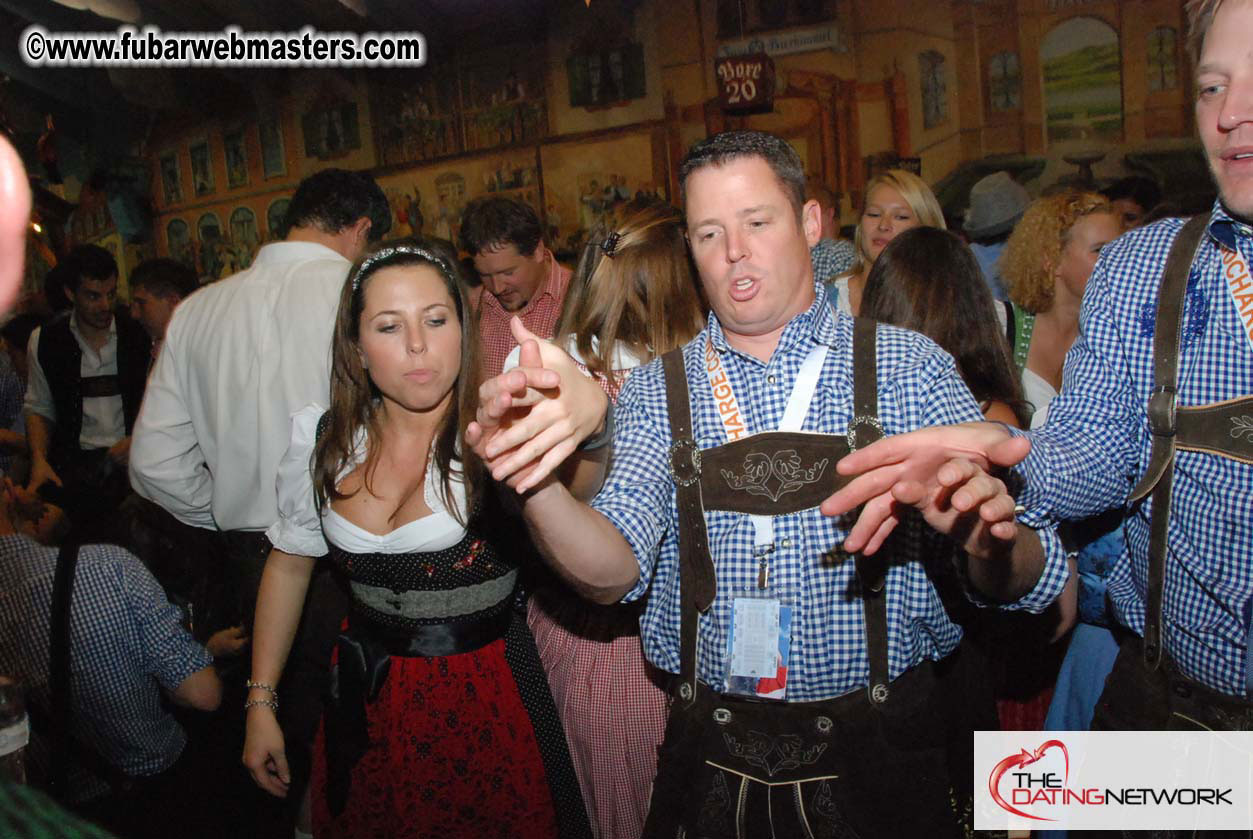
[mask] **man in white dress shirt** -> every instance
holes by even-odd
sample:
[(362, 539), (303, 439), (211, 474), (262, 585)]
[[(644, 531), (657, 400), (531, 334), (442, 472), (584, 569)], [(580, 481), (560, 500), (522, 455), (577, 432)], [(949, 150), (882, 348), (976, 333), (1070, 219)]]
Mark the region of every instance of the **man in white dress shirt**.
[(240, 613), (225, 619), (250, 621), (257, 583), (268, 547), (263, 532), (278, 520), (275, 490), (276, 468), (290, 441), (292, 413), (313, 402), (323, 403), (328, 399), (330, 340), (341, 290), (352, 263), (390, 227), (390, 212), (383, 193), (369, 175), (330, 168), (306, 178), (296, 189), (287, 216), (288, 233), (283, 241), (264, 245), (250, 268), (200, 290), (180, 305), (171, 318), (133, 435), (129, 472), (134, 490), (188, 525), (224, 533), (231, 561), (229, 570)]
[[(290, 443), (292, 415), (311, 403), (327, 403), (329, 396), (330, 345), (341, 291), (353, 262), (390, 228), (390, 210), (384, 195), (373, 179), (362, 173), (330, 168), (310, 176), (299, 184), (287, 212), (285, 240), (262, 246), (250, 268), (201, 289), (180, 304), (169, 322), (133, 435), (129, 472), (134, 490), (198, 532), (183, 528), (186, 552), (209, 576), (207, 602), (195, 604), (208, 630), (243, 622), (250, 629), (260, 577), (270, 546), (264, 531), (278, 521), (276, 482), (278, 466)], [(309, 613), (320, 617), (302, 625), (283, 686), (284, 724), (294, 777), (292, 803), (299, 804), (324, 683), (325, 663), (342, 608), (335, 587), (322, 578), (311, 584)], [(228, 688), (242, 690), (242, 677), (228, 680)], [(249, 798), (249, 806), (265, 808), (268, 802)], [(224, 737), (242, 737), (242, 732), (231, 729)], [(204, 534), (200, 539), (185, 538), (188, 532)]]

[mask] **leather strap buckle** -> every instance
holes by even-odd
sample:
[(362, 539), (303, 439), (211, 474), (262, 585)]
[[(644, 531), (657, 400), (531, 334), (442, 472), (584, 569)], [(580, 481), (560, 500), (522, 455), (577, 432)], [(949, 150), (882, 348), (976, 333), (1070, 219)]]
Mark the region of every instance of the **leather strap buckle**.
[[(879, 419), (874, 416), (859, 415), (853, 417), (847, 430), (847, 437), (850, 451), (856, 451), (861, 447), (873, 443), (886, 436), (884, 429)], [(859, 436), (864, 437), (859, 441)]]
[(701, 473), (701, 452), (692, 439), (684, 438), (675, 441), (669, 448), (669, 471), (676, 484), (683, 486), (689, 486), (699, 481)]
[(1155, 436), (1166, 437), (1173, 437), (1177, 429), (1177, 391), (1173, 386), (1162, 385), (1155, 388), (1152, 393), (1148, 405), (1148, 415), (1150, 430)]

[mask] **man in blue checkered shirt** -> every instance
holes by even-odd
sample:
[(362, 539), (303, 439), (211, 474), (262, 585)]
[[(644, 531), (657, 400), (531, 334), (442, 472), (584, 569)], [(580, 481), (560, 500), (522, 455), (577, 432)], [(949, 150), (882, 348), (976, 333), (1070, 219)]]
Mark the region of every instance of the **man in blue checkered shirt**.
[[(1049, 557), (1063, 554), (1062, 544), (1047, 525), (1127, 506), (1126, 546), (1108, 581), (1108, 594), (1118, 619), (1129, 632), (1096, 710), (1093, 727), (1143, 729), (1181, 726), (1196, 718), (1213, 728), (1246, 727), (1253, 718), (1253, 656), (1253, 434), (1252, 407), (1224, 420), (1214, 447), (1180, 446), (1174, 457), (1161, 621), (1164, 658), (1157, 667), (1145, 667), (1143, 645), (1149, 601), (1150, 533), (1156, 498), (1129, 503), (1132, 490), (1148, 471), (1155, 442), (1147, 409), (1155, 388), (1154, 333), (1164, 266), (1184, 220), (1168, 219), (1130, 232), (1105, 248), (1089, 281), (1082, 305), (1079, 336), (1066, 358), (1063, 389), (1042, 429), (1028, 434), (1032, 451), (1017, 469), (1025, 480), (1022, 521), (1042, 530)], [(1180, 409), (1230, 403), (1253, 395), (1253, 290), (1247, 267), (1253, 260), (1253, 60), (1248, 37), (1253, 30), (1253, 4), (1246, 0), (1192, 0), (1188, 7), (1197, 73), (1196, 120), (1220, 196), (1210, 213), (1189, 271), (1182, 310), (1176, 403)], [(853, 455), (840, 468), (877, 485), (864, 491), (855, 481), (832, 506), (846, 509), (901, 477), (918, 480), (949, 451), (980, 452), (1004, 440), (1008, 432), (996, 426), (932, 430), (883, 442)], [(859, 525), (851, 544), (882, 524), (875, 515)], [(1016, 458), (992, 458), (1004, 466)]]
[[(696, 445), (705, 450), (726, 442), (718, 394), (706, 375), (708, 354), (716, 354), (737, 396), (751, 435), (776, 429), (806, 360), (817, 345), (827, 350), (801, 431), (843, 435), (853, 418), (853, 320), (831, 308), (812, 274), (808, 250), (820, 233), (817, 202), (805, 202), (800, 161), (784, 140), (757, 132), (727, 132), (695, 145), (681, 171), (691, 249), (713, 310), (707, 328), (682, 350)], [(680, 672), (680, 519), (669, 455), (672, 433), (661, 363), (657, 361), (632, 373), (614, 409), (612, 462), (603, 486), (589, 507), (559, 484), (528, 474), (515, 485), (525, 492), (524, 513), (541, 549), (560, 572), (587, 597), (605, 603), (649, 597), (640, 625), (646, 656), (664, 672)], [(901, 525), (886, 578), (887, 666), (894, 686), (924, 663), (948, 660), (961, 638), (931, 580), (951, 567), (953, 547), (933, 531), (952, 533), (968, 555), (967, 582), (1011, 608), (1040, 611), (1056, 598), (1066, 579), (1064, 558), (1046, 565), (1038, 541), (1013, 536), (1012, 503), (1002, 484), (969, 463), (952, 463), (946, 473), (947, 492), (923, 496), (903, 491), (900, 499), (922, 511)], [(872, 704), (866, 692), (871, 670), (854, 563), (840, 551), (846, 523), (812, 508), (771, 518), (773, 548), (768, 555), (769, 594), (791, 608), (786, 703), (825, 703), (836, 697), (854, 716)], [(833, 794), (841, 812), (872, 835), (903, 835), (901, 831), (935, 828), (929, 835), (944, 835), (930, 806), (939, 794), (948, 810), (950, 776), (929, 774), (926, 759), (873, 740), (859, 749), (854, 738), (878, 725), (869, 721), (839, 730), (845, 746), (867, 763)], [(880, 325), (877, 332), (878, 418), (889, 435), (932, 424), (978, 419), (981, 413), (946, 354), (917, 334)], [(746, 514), (709, 510), (704, 515), (717, 583), (715, 600), (699, 620), (698, 679), (718, 696), (733, 689), (729, 668), (733, 610), (763, 585), (767, 571), (755, 548), (755, 525)], [(542, 454), (537, 441), (510, 448), (545, 428), (568, 427), (575, 443), (601, 423), (601, 413), (589, 425), (585, 411), (560, 423), (540, 405), (494, 430), (515, 399), (526, 401), (526, 386), (551, 387), (553, 370), (527, 369), (525, 348), (523, 367), (485, 384), (478, 421), (468, 435), (500, 479)], [(902, 806), (888, 807), (875, 790), (859, 786), (860, 779), (889, 777), (907, 764), (920, 773), (919, 791), (892, 787)], [(926, 719), (934, 731), (953, 725), (954, 717), (903, 689), (895, 707), (913, 722)], [(683, 795), (687, 785), (664, 784), (666, 745), (655, 794)], [(584, 399), (570, 402), (604, 408), (593, 384)], [(559, 366), (553, 349), (545, 346), (543, 366)], [(562, 392), (582, 387), (574, 377), (560, 379)], [(654, 798), (650, 823), (665, 808)], [(912, 737), (895, 728), (898, 745)], [(956, 737), (970, 743), (970, 726)]]
[[(233, 654), (243, 642), (230, 631), (213, 636), (206, 651), (181, 625), (181, 614), (148, 570), (131, 553), (113, 545), (90, 545), (80, 548), (70, 609), (72, 718), (66, 722), (77, 746), (70, 753), (93, 752), (116, 772), (134, 779), (152, 779), (169, 774), (188, 741), (183, 729), (164, 704), (166, 699), (187, 707), (211, 712), (220, 704), (221, 686), (210, 653)], [(36, 542), (31, 535), (54, 509), (6, 480), (0, 488), (0, 673), (17, 679), (27, 687), (27, 705), (52, 714), (49, 671), (51, 601), (59, 550)], [(141, 798), (121, 799), (82, 761), (71, 758), (63, 799), (93, 814), (129, 836), (134, 818), (150, 819)], [(49, 773), (48, 734), (37, 722), (28, 765), (37, 778)], [(164, 836), (170, 824), (155, 824)], [(151, 780), (135, 794), (147, 794)]]

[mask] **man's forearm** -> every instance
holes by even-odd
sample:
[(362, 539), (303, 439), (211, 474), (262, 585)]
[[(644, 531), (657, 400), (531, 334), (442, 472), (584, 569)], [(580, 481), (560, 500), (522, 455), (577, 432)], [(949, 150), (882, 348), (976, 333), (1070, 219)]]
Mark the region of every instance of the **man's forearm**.
[(555, 570), (583, 596), (598, 603), (615, 603), (634, 587), (639, 578), (639, 565), (627, 541), (605, 516), (571, 496), (570, 492), (558, 482), (551, 481), (526, 499), (522, 510), (537, 547)]
[(37, 462), (47, 462), (49, 442), (51, 434), (51, 423), (48, 419), (37, 413), (28, 413), (26, 417), (26, 425), (27, 439), (32, 461)]
[(1007, 603), (1020, 599), (1035, 587), (1044, 571), (1046, 556), (1036, 531), (1020, 525), (1018, 535), (1011, 548), (1006, 551), (1005, 555), (986, 558), (968, 558), (967, 563), (967, 574), (971, 583), (980, 593), (993, 600)]

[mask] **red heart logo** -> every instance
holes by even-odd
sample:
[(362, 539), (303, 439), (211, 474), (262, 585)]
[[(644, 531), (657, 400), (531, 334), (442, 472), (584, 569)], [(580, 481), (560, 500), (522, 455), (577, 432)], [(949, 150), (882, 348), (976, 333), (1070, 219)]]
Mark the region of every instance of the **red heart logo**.
[(999, 762), (993, 769), (989, 779), (989, 790), (994, 801), (1005, 810), (1013, 814), (1029, 819), (1053, 821), (1052, 819), (1023, 812), (1004, 800), (999, 791), (999, 783), (1004, 774), (1011, 769), (1027, 766), (1040, 760), (1049, 749), (1055, 747), (1061, 749), (1065, 763), (1065, 770), (1063, 788), (1068, 784), (1069, 762), (1068, 749), (1061, 740), (1049, 740), (1044, 742), (1033, 752), (1023, 749), (1016, 755), (1011, 755)]

